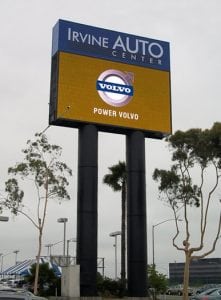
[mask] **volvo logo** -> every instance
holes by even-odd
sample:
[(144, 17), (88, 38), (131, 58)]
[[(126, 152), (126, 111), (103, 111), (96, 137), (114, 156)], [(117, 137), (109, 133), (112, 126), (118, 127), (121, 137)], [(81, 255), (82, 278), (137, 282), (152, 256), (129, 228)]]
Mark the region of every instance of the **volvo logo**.
[(97, 81), (96, 86), (98, 93), (99, 94), (103, 101), (112, 106), (119, 107), (124, 106), (129, 103), (134, 93), (134, 90), (132, 85), (133, 81), (133, 74), (129, 72), (124, 72), (117, 70), (110, 69), (105, 71), (101, 73)]

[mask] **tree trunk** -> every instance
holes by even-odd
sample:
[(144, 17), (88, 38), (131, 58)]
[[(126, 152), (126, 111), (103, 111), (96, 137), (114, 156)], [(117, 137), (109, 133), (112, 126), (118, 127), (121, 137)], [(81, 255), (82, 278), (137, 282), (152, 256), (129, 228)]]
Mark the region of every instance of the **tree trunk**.
[(39, 237), (38, 252), (36, 258), (36, 268), (35, 272), (34, 289), (34, 294), (37, 295), (38, 291), (38, 286), (39, 270), (40, 259), (42, 244), (42, 231), (43, 230), (39, 229)]
[(185, 263), (184, 270), (183, 287), (183, 300), (188, 300), (189, 298), (188, 294), (189, 282), (189, 276), (190, 260), (191, 262), (190, 256), (188, 251), (186, 251), (185, 254)]
[(125, 182), (123, 182), (122, 187), (122, 215), (121, 234), (121, 279), (123, 290), (124, 292), (125, 290), (125, 285), (126, 273), (125, 269), (126, 253), (126, 249), (125, 245), (126, 245), (125, 241), (126, 225), (126, 186)]

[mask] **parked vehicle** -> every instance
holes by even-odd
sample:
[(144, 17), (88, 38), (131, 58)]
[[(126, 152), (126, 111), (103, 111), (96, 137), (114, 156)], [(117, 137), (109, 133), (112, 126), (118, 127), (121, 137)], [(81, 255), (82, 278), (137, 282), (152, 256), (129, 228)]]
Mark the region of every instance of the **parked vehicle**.
[(212, 288), (208, 289), (198, 294), (196, 294), (189, 299), (192, 300), (221, 300), (221, 288)]
[(166, 294), (169, 295), (181, 295), (182, 293), (181, 289), (180, 288), (175, 286), (176, 287), (171, 287), (167, 289)]
[(48, 300), (46, 299), (47, 298), (41, 297), (36, 296), (30, 292), (29, 291), (8, 289), (9, 290), (4, 289), (6, 290), (0, 290), (0, 300)]
[(6, 285), (8, 280), (8, 279), (3, 278), (1, 279), (0, 280), (0, 284), (2, 285)]
[(202, 286), (197, 289), (195, 293), (198, 294), (199, 294), (207, 290), (214, 288), (220, 288), (221, 290), (221, 285), (219, 284), (209, 284)]
[[(180, 286), (176, 286), (168, 288), (166, 292), (167, 295), (175, 295), (182, 296), (183, 294), (183, 288), (181, 284)], [(190, 297), (193, 293), (193, 290), (190, 288), (188, 288), (188, 294)]]
[(7, 281), (7, 283), (10, 287), (19, 288), (20, 288), (27, 282), (23, 279), (11, 279)]

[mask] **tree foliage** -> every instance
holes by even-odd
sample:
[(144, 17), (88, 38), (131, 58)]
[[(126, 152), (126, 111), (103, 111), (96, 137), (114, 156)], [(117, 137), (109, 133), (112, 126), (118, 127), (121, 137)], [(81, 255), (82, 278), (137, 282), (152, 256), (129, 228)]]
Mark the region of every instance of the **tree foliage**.
[[(21, 214), (30, 220), (38, 231), (38, 240), (37, 263), (35, 278), (35, 288), (34, 292), (37, 293), (37, 287), (39, 264), (39, 260), (41, 252), (42, 242), (42, 236), (45, 223), (47, 209), (49, 200), (52, 199), (62, 200), (70, 198), (67, 188), (69, 184), (67, 178), (72, 175), (72, 171), (64, 162), (60, 161), (62, 150), (60, 146), (49, 143), (46, 135), (37, 133), (34, 140), (28, 140), (26, 148), (22, 151), (24, 155), (23, 161), (8, 169), (8, 173), (12, 176), (5, 183), (5, 195), (1, 195), (0, 209), (9, 209), (13, 215)], [(25, 195), (23, 190), (19, 187), (22, 185), (22, 181), (29, 183), (33, 183), (33, 186), (36, 192), (36, 197), (33, 192), (32, 198), (28, 202), (28, 209), (26, 209), (23, 199)], [(34, 207), (36, 202), (36, 214), (32, 215), (29, 211)]]
[[(39, 274), (38, 289), (39, 295), (44, 296), (53, 296), (60, 292), (60, 278), (56, 276), (56, 275), (52, 268), (50, 268), (48, 263), (41, 263), (39, 267)], [(36, 268), (36, 264), (33, 264), (30, 269), (30, 274), (24, 277), (26, 281), (32, 288), (34, 285)]]
[(125, 184), (126, 180), (126, 166), (125, 162), (123, 162), (119, 161), (118, 164), (112, 166), (108, 168), (109, 170), (109, 174), (106, 174), (103, 179), (103, 182), (108, 185), (115, 191), (120, 191), (122, 190), (122, 186)]
[[(159, 184), (158, 188), (160, 193), (160, 198), (166, 201), (173, 210), (174, 217), (176, 224), (176, 233), (173, 239), (173, 245), (179, 250), (185, 252), (184, 291), (184, 299), (188, 297), (187, 291), (189, 278), (189, 265), (192, 259), (198, 259), (206, 256), (213, 252), (220, 234), (221, 225), (220, 200), (217, 191), (219, 186), (221, 174), (221, 123), (215, 123), (211, 129), (190, 129), (185, 132), (178, 131), (166, 139), (172, 152), (172, 165), (170, 170), (154, 169), (153, 177)], [(217, 221), (217, 229), (214, 233), (214, 238), (209, 249), (204, 248), (209, 215), (211, 204), (218, 208), (219, 215)], [(199, 228), (199, 232), (200, 236), (198, 245), (194, 246), (195, 240), (191, 240), (190, 207), (193, 206), (198, 207), (200, 211)], [(184, 235), (184, 239), (181, 245), (177, 243), (177, 239), (180, 234), (178, 219), (179, 217), (183, 218), (184, 227), (185, 231)]]
[(111, 298), (112, 297), (122, 297), (125, 295), (125, 291), (121, 280), (115, 280), (108, 277), (104, 277), (104, 279), (98, 272), (97, 277), (97, 287), (99, 296)]
[(168, 284), (168, 280), (166, 276), (166, 275), (163, 274), (158, 272), (155, 267), (156, 266), (151, 265), (149, 266), (148, 267), (148, 279), (149, 287), (150, 285), (149, 291), (152, 295), (155, 300), (158, 294), (165, 293), (167, 289)]

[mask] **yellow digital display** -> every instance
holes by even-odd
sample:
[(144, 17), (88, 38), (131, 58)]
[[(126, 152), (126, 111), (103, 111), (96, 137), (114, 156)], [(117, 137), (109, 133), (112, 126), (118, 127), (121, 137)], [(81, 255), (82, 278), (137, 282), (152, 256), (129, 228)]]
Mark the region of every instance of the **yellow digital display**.
[(147, 137), (151, 133), (161, 133), (162, 137), (171, 133), (170, 73), (167, 71), (154, 69), (96, 58), (69, 53), (59, 51), (57, 54), (56, 67), (56, 92), (51, 92), (51, 99), (55, 102), (52, 106), (53, 114), (51, 121), (52, 124), (60, 124), (67, 122), (69, 127), (72, 121), (74, 127), (83, 122), (96, 124), (104, 130), (108, 127), (119, 128), (121, 131), (125, 129), (139, 129), (146, 133)]

